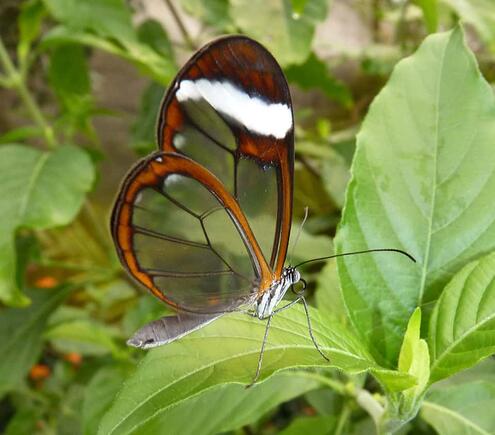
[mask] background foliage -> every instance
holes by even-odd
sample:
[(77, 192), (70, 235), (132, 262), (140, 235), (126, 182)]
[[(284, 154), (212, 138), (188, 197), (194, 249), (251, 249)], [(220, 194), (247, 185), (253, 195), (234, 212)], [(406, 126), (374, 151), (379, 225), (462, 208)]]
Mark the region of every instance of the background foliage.
[[(0, 7), (0, 351), (0, 430), (7, 434), (108, 434), (205, 433), (362, 434), (395, 432), (417, 434), (495, 434), (495, 366), (495, 265), (494, 182), (495, 104), (492, 87), (495, 59), (495, 4), (489, 0), (268, 0), (157, 1), (89, 0), (7, 0)], [(314, 333), (332, 362), (327, 365), (312, 346), (300, 306), (274, 317), (260, 383), (246, 391), (244, 386), (253, 376), (265, 324), (242, 315), (228, 315), (180, 341), (146, 353), (125, 347), (125, 340), (141, 325), (164, 314), (168, 309), (130, 282), (118, 263), (108, 233), (108, 216), (120, 179), (134, 160), (154, 149), (155, 117), (164, 89), (191, 53), (214, 36), (227, 33), (244, 33), (267, 45), (284, 68), (294, 95), (296, 123), (295, 229), (307, 205), (311, 212), (291, 262), (331, 254), (334, 244), (337, 252), (383, 247), (401, 248), (413, 254), (418, 263), (390, 254), (377, 254), (312, 265), (301, 271), (310, 284)]]

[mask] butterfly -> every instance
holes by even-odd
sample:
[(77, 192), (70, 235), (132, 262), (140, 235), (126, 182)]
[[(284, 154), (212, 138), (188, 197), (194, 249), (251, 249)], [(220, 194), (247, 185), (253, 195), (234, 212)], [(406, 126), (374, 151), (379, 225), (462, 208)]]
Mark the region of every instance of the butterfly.
[[(271, 54), (259, 43), (245, 36), (227, 36), (216, 40), (201, 48), (182, 68), (170, 86), (162, 102), (158, 117), (157, 130), (158, 150), (140, 161), (129, 171), (120, 188), (111, 216), (111, 232), (120, 261), (129, 274), (155, 296), (176, 310), (178, 315), (164, 317), (144, 326), (128, 341), (129, 345), (145, 349), (168, 343), (202, 327), (228, 312), (245, 311), (267, 322), (254, 382), (259, 376), (264, 348), (272, 315), (301, 300), (308, 314), (304, 295), (305, 283), (296, 267), (284, 267), (291, 228), (294, 175), (294, 118), (289, 88), (281, 68)], [(298, 295), (295, 300), (280, 308), (279, 304), (290, 288)], [(309, 316), (307, 316), (310, 335), (317, 350), (328, 360), (313, 337)], [(302, 282), (302, 291), (294, 291), (297, 282)]]

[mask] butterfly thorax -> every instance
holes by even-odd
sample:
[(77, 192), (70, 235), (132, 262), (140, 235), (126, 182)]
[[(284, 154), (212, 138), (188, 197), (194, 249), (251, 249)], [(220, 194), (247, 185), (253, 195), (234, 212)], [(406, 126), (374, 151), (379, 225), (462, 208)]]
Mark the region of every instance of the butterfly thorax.
[(288, 267), (283, 270), (280, 279), (273, 281), (271, 285), (256, 302), (256, 314), (259, 319), (264, 319), (271, 316), (279, 303), (284, 297), (289, 288), (300, 280), (300, 273), (293, 267)]

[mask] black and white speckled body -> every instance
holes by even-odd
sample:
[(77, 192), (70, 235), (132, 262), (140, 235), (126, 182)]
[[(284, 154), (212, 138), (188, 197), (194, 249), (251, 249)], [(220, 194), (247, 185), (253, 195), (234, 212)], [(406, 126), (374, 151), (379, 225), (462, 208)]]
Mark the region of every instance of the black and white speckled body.
[(271, 316), (279, 303), (284, 297), (288, 289), (294, 284), (301, 280), (300, 273), (293, 267), (286, 267), (283, 271), (280, 279), (273, 282), (270, 288), (256, 302), (256, 314), (259, 319), (265, 319)]

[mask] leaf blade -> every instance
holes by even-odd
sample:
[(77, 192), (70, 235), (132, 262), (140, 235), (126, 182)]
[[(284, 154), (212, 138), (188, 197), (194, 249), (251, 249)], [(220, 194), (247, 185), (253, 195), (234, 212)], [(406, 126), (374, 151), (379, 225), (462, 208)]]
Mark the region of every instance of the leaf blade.
[(429, 336), (429, 344), (433, 358), (431, 368), (431, 382), (437, 381), (475, 364), (482, 359), (492, 354), (495, 350), (495, 254), (491, 254), (465, 266), (452, 280), (446, 287), (436, 305), (430, 321)]
[(494, 165), (490, 150), (495, 134), (495, 117), (493, 92), (480, 73), (473, 55), (465, 45), (462, 31), (460, 26), (453, 31), (429, 36), (415, 54), (399, 63), (387, 84), (373, 103), (360, 132), (341, 225), (337, 237), (337, 253), (350, 252), (361, 249), (390, 247), (403, 249), (413, 255), (418, 263), (413, 268), (402, 258), (378, 254), (357, 258), (338, 258), (338, 266), (345, 300), (354, 324), (378, 361), (383, 364), (395, 364), (408, 318), (416, 306), (426, 307), (437, 299), (445, 284), (463, 264), (495, 248), (495, 211), (490, 200), (495, 190)]

